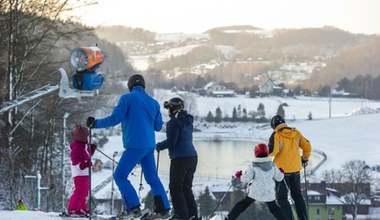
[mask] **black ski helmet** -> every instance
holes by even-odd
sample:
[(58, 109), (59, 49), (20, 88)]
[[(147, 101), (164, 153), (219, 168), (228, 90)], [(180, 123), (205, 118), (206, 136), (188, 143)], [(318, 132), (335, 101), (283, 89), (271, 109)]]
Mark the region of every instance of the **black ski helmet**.
[(271, 124), (272, 129), (275, 129), (279, 124), (284, 123), (285, 123), (285, 122), (284, 118), (280, 115), (276, 115), (272, 117), (271, 121), (270, 125)]
[(135, 74), (131, 76), (128, 80), (128, 87), (130, 91), (132, 90), (134, 86), (139, 85), (141, 85), (145, 90), (145, 81), (143, 76), (139, 74)]
[(170, 114), (172, 114), (184, 109), (184, 104), (183, 100), (177, 97), (173, 98), (168, 101), (165, 101), (164, 104), (164, 108), (169, 109)]

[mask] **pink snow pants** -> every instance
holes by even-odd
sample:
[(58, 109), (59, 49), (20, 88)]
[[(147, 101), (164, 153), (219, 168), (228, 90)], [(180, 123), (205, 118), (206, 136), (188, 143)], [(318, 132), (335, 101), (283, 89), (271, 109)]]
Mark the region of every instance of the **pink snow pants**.
[(89, 193), (89, 176), (78, 176), (74, 177), (74, 191), (69, 201), (68, 207), (68, 211), (73, 210), (78, 210), (82, 209), (84, 211), (88, 210), (87, 209), (87, 205), (86, 200)]

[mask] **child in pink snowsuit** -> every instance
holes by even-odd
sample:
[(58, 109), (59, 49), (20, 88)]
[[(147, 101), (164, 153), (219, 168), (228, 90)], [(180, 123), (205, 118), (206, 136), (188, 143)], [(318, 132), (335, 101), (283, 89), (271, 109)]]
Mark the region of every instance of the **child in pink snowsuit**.
[(71, 132), (72, 136), (74, 140), (70, 143), (70, 147), (71, 167), (72, 174), (74, 181), (74, 191), (69, 201), (68, 208), (68, 214), (71, 214), (83, 216), (89, 213), (86, 200), (89, 193), (89, 168), (91, 167), (90, 154), (93, 155), (96, 148), (95, 143), (90, 146), (88, 144), (89, 129), (80, 125), (76, 125), (76, 126)]

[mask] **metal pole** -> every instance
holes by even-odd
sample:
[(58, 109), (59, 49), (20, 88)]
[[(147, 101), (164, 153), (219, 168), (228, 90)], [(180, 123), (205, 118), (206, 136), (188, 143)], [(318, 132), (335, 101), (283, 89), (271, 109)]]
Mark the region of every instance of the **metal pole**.
[(160, 151), (157, 151), (157, 165), (156, 170), (158, 174), (159, 165)]
[[(90, 165), (91, 166), (87, 169), (89, 169), (89, 219), (91, 220), (92, 216), (92, 191), (91, 187), (92, 185), (91, 181), (92, 175), (91, 168), (92, 170), (92, 165)], [(89, 149), (87, 150), (92, 151), (90, 150), (91, 146), (92, 142), (91, 143), (92, 135), (92, 129), (90, 126), (89, 131), (89, 140), (88, 147)], [(91, 152), (89, 155), (90, 155), (90, 164), (91, 164), (92, 160), (91, 156)]]
[[(96, 151), (97, 151), (105, 156), (113, 162), (113, 163), (118, 164), (118, 162), (117, 162), (113, 159), (97, 148), (96, 147)], [(114, 152), (117, 153), (119, 152)]]
[(331, 118), (331, 105), (332, 99), (330, 96), (328, 103), (329, 101), (329, 118)]
[(40, 202), (41, 198), (39, 197), (41, 197), (40, 192), (40, 182), (41, 178), (40, 171), (37, 171), (37, 209), (40, 209)]
[(116, 150), (113, 155), (112, 166), (112, 175), (111, 190), (111, 205), (110, 212), (111, 216), (113, 214), (114, 202), (114, 178), (113, 173), (114, 175), (115, 161), (115, 157), (116, 157), (118, 153)]
[(218, 200), (217, 205), (212, 212), (209, 217), (210, 218), (212, 217), (214, 213), (215, 213), (225, 197), (230, 190), (233, 185), (232, 183), (230, 186), (220, 199)]
[(41, 196), (40, 191), (42, 190), (46, 190), (51, 188), (49, 187), (41, 187), (40, 183), (41, 181), (41, 175), (39, 170), (38, 169), (36, 176), (33, 176), (25, 175), (24, 178), (29, 178), (36, 179), (36, 199), (37, 207), (36, 207), (38, 211), (41, 208), (40, 205)]
[(302, 167), (304, 168), (304, 172), (305, 188), (305, 196), (306, 200), (307, 212), (308, 217), (309, 215), (309, 208), (308, 193), (307, 182), (306, 173), (307, 175), (306, 170), (306, 166)]
[(62, 163), (61, 167), (62, 179), (62, 211), (66, 210), (65, 209), (65, 194), (66, 189), (65, 178), (65, 156), (66, 138), (66, 121), (70, 113), (69, 112), (65, 112), (63, 116), (63, 132), (62, 149)]

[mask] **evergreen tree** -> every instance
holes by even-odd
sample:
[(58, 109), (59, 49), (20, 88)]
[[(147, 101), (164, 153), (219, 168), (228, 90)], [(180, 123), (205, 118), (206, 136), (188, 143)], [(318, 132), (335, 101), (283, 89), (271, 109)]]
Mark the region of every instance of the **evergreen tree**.
[(284, 119), (285, 117), (285, 109), (284, 111), (283, 105), (279, 105), (278, 110), (277, 108), (277, 113), (275, 114), (282, 116)]
[(208, 218), (212, 213), (212, 212), (216, 205), (216, 201), (211, 197), (211, 194), (208, 187), (206, 187), (203, 193), (200, 194), (197, 200), (197, 201), (199, 205), (200, 213), (199, 213), (202, 218)]
[(222, 120), (222, 112), (219, 106), (216, 108), (215, 114), (216, 112), (215, 121), (216, 123), (220, 123)]
[(231, 121), (233, 122), (236, 122), (237, 118), (237, 111), (235, 107), (233, 108), (232, 119)]
[(258, 114), (257, 116), (260, 118), (266, 117), (265, 116), (265, 108), (263, 104), (264, 103), (259, 103), (257, 110)]
[(247, 110), (244, 108), (243, 107), (242, 116), (243, 121), (246, 121), (247, 117)]
[(311, 111), (310, 111), (308, 115), (308, 120), (312, 120), (313, 119)]
[(242, 112), (241, 105), (238, 105), (237, 112), (237, 118), (241, 118), (242, 116)]
[(213, 113), (212, 115), (211, 111), (209, 111), (205, 119), (207, 122), (213, 122), (214, 120)]

